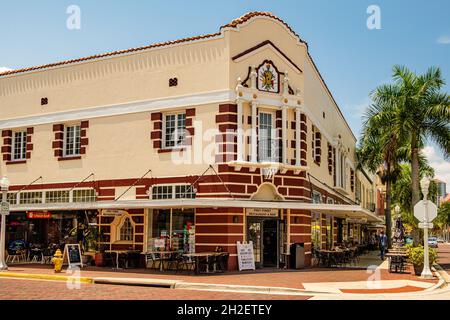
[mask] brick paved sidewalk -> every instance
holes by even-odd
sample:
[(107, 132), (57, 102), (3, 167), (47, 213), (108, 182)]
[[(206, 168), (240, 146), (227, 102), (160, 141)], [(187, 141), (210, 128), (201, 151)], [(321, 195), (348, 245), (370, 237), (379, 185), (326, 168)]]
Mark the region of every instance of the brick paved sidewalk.
[[(298, 289), (305, 289), (304, 284), (316, 284), (337, 282), (341, 283), (360, 282), (365, 282), (373, 274), (364, 269), (353, 269), (349, 268), (339, 269), (313, 268), (301, 270), (266, 270), (235, 272), (230, 272), (222, 274), (208, 275), (197, 275), (175, 274), (172, 272), (167, 272), (151, 271), (143, 269), (113, 270), (107, 268), (87, 267), (82, 270), (80, 275), (81, 277), (122, 278), (134, 278), (175, 280), (193, 283), (224, 284), (233, 285), (241, 285), (271, 287), (280, 287)], [(381, 281), (392, 280), (416, 281), (428, 283), (431, 285), (437, 283), (439, 279), (427, 280), (423, 280), (411, 273), (411, 268), (408, 269), (406, 273), (389, 273), (388, 270), (379, 268)], [(31, 265), (20, 265), (10, 266), (9, 272), (23, 274), (34, 274), (55, 275), (51, 265), (29, 264)], [(63, 272), (59, 275), (68, 275)], [(345, 285), (342, 289), (346, 289)]]

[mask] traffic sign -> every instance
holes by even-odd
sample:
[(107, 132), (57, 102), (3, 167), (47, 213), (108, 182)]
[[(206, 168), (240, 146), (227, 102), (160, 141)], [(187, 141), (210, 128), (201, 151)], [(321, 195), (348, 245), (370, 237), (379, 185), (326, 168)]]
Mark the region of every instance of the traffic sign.
[(0, 214), (5, 215), (9, 215), (10, 207), (8, 202), (1, 202), (0, 210)]
[[(425, 201), (421, 200), (414, 207), (414, 216), (421, 222), (430, 222), (434, 220), (437, 216), (437, 207), (432, 201), (428, 200), (426, 202), (426, 207), (425, 205)], [(426, 212), (427, 210), (428, 219), (426, 219)]]
[(429, 222), (427, 223), (422, 222), (418, 224), (419, 228), (425, 229), (423, 228), (432, 229), (433, 229), (434, 226), (433, 223)]

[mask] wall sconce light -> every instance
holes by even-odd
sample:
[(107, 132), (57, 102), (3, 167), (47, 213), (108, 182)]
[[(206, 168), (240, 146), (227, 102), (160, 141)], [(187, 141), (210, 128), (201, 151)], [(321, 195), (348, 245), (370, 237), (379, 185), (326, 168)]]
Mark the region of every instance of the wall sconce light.
[(233, 216), (233, 223), (238, 223), (239, 221), (239, 217), (237, 216)]

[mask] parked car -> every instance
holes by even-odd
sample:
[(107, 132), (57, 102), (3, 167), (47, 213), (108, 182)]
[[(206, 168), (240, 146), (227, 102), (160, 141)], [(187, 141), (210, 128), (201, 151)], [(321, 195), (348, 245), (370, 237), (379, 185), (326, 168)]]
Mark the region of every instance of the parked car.
[(438, 248), (438, 242), (436, 237), (429, 237), (428, 239), (428, 243), (429, 247), (436, 248)]

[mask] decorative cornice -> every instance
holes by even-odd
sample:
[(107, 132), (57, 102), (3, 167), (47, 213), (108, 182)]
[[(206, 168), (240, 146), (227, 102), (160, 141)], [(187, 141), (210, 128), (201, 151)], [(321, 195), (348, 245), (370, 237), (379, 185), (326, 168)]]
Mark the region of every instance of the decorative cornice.
[(14, 119), (0, 120), (0, 129), (8, 129), (21, 127), (64, 122), (87, 119), (143, 112), (165, 110), (191, 106), (195, 106), (213, 103), (232, 102), (235, 98), (235, 92), (228, 90), (216, 91), (199, 94), (174, 97), (159, 99), (112, 105), (81, 109), (26, 117)]

